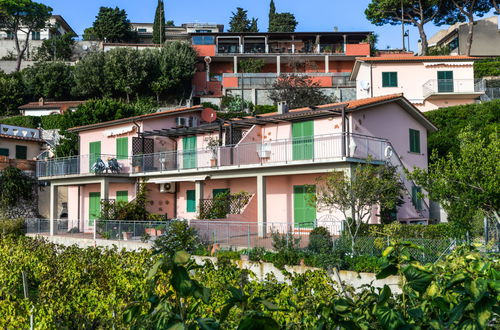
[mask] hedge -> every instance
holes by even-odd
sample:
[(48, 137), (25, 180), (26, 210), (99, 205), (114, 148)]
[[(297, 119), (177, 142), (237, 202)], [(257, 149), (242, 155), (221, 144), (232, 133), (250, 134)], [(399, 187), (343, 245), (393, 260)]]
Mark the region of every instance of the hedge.
[(391, 238), (398, 239), (420, 238), (431, 239), (456, 238), (463, 237), (465, 233), (460, 227), (453, 223), (441, 223), (433, 225), (405, 225), (397, 223), (390, 224), (363, 224), (360, 229), (359, 236), (374, 237), (383, 237), (390, 233)]
[(474, 73), (476, 78), (479, 78), (487, 76), (500, 76), (500, 57), (498, 57), (494, 59), (488, 59), (477, 61), (474, 64)]
[(35, 129), (41, 127), (46, 130), (53, 129), (57, 129), (61, 128), (64, 119), (63, 115), (55, 114), (54, 115), (42, 116), (41, 117), (35, 116), (16, 116), (1, 118), (0, 120), (0, 124), (4, 124), (8, 125), (17, 126)]

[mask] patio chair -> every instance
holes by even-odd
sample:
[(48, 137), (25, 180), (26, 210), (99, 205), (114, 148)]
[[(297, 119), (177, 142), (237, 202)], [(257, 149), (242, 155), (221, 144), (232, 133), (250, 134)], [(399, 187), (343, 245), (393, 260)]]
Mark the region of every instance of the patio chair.
[(91, 170), (96, 173), (103, 173), (106, 169), (106, 165), (102, 159), (101, 158), (97, 158), (97, 159), (93, 165), (92, 166)]
[(108, 160), (108, 165), (106, 170), (110, 169), (111, 173), (120, 173), (120, 172), (122, 168), (120, 164), (118, 162), (116, 158), (112, 158)]

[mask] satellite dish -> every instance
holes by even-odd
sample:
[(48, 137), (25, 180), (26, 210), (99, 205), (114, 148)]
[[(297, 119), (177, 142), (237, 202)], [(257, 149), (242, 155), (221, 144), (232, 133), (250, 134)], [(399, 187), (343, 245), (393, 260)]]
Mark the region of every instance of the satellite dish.
[(210, 108), (206, 108), (202, 110), (201, 117), (204, 122), (210, 123), (216, 120), (217, 116), (217, 115), (214, 109)]
[(364, 90), (368, 91), (370, 88), (370, 82), (363, 80), (361, 80), (360, 83), (361, 88)]
[(204, 59), (205, 63), (210, 64), (212, 60), (213, 59), (209, 56), (205, 56)]

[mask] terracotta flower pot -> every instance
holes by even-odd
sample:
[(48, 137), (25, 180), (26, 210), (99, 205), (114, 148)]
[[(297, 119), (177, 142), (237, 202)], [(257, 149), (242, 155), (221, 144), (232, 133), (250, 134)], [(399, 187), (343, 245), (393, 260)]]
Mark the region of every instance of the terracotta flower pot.
[(133, 232), (122, 232), (123, 238), (123, 240), (131, 240), (133, 235)]
[(146, 228), (145, 230), (146, 234), (150, 235), (152, 237), (157, 236), (157, 232), (156, 228)]

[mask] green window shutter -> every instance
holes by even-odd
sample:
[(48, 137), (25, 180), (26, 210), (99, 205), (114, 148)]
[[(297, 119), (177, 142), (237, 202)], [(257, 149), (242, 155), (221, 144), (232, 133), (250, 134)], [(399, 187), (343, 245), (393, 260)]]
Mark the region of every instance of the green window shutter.
[(27, 159), (27, 147), (25, 146), (16, 145), (16, 159)]
[(300, 122), (292, 123), (292, 152), (293, 160), (305, 160), (312, 159), (314, 155), (314, 121), (306, 121), (304, 122)]
[(397, 72), (391, 72), (390, 77), (391, 88), (392, 87), (397, 87), (398, 85), (398, 83)]
[(382, 72), (382, 87), (388, 87), (389, 85), (389, 73), (387, 72)]
[(89, 195), (89, 226), (93, 226), (94, 224), (94, 220), (100, 217), (100, 192), (90, 192)]
[(420, 131), (412, 129), (409, 130), (410, 144), (410, 152), (416, 153), (420, 153)]
[(196, 199), (195, 194), (196, 196), (195, 190), (187, 190), (186, 193), (186, 197), (187, 203), (186, 212), (196, 212)]
[(420, 192), (421, 194), (421, 187), (416, 186), (412, 186), (412, 203), (416, 209), (420, 211), (422, 208), (422, 202), (420, 197), (419, 196)]
[(6, 156), (8, 157), (10, 153), (9, 150), (10, 149), (4, 148), (0, 148), (0, 156)]
[(116, 141), (116, 153), (117, 159), (121, 160), (122, 159), (127, 159), (128, 157), (128, 137), (125, 137), (121, 138), (117, 138)]
[(128, 202), (128, 191), (117, 191), (116, 194), (116, 202)]
[(101, 142), (99, 141), (95, 141), (97, 142), (90, 142), (89, 145), (89, 169), (91, 170), (93, 165), (96, 163), (97, 159), (101, 158)]
[(438, 84), (438, 92), (443, 93), (449, 92), (453, 92), (454, 90), (453, 77), (453, 71), (439, 71), (437, 72)]
[(311, 199), (315, 193), (309, 190), (307, 186), (294, 186), (293, 188), (294, 194), (293, 198), (294, 204), (293, 203), (294, 215), (294, 223), (297, 228), (311, 228), (316, 219), (316, 208), (309, 203)]
[(196, 136), (191, 136), (193, 137), (184, 137), (183, 140), (183, 167), (187, 169), (192, 168), (196, 168), (197, 162), (197, 157), (196, 153), (197, 143)]
[(397, 72), (382, 72), (382, 87), (397, 87), (398, 85), (397, 76)]

